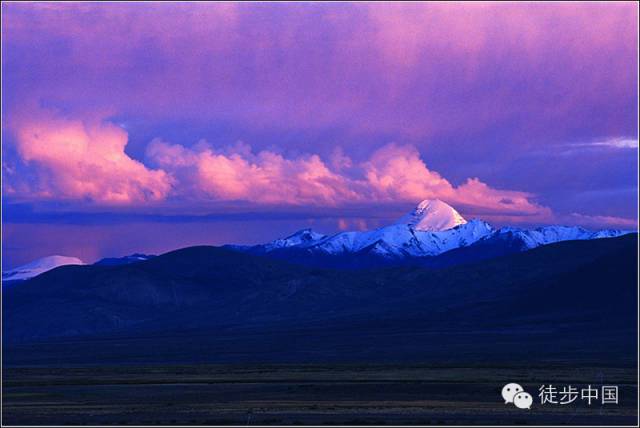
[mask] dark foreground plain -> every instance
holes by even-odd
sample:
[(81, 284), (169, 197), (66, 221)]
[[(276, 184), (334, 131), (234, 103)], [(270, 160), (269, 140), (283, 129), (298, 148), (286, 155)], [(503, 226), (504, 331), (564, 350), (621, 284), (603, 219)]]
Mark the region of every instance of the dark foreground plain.
[[(195, 425), (224, 424), (234, 425), (321, 424), (430, 424), (512, 424), (632, 425), (637, 423), (636, 369), (632, 367), (583, 366), (557, 361), (552, 364), (499, 366), (397, 365), (196, 365), (64, 368), (10, 368), (4, 371), (3, 425), (69, 424), (82, 425), (172, 424)], [(581, 386), (607, 384), (619, 385), (619, 404), (587, 404), (579, 399), (570, 405), (541, 405), (537, 393), (539, 386), (548, 384)], [(502, 385), (514, 381), (521, 383), (535, 398), (531, 411), (504, 404), (500, 395)]]

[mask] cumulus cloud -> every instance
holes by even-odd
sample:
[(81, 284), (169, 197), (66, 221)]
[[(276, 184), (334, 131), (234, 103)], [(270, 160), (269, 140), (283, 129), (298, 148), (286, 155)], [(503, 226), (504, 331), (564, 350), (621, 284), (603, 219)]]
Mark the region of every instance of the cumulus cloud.
[(163, 171), (150, 169), (127, 155), (124, 150), (127, 143), (127, 133), (122, 129), (110, 123), (97, 119), (80, 120), (65, 118), (49, 111), (40, 110), (23, 115), (17, 115), (11, 125), (11, 130), (15, 135), (16, 149), (22, 160), (32, 167), (28, 176), (9, 175), (11, 180), (20, 180), (18, 184), (8, 183), (8, 189), (22, 188), (22, 194), (17, 196), (45, 199), (84, 199), (105, 204), (127, 204), (163, 200), (171, 188), (171, 178)]
[[(40, 108), (27, 114), (16, 114), (9, 129), (13, 135), (12, 144), (20, 160), (5, 158), (3, 165), (3, 189), (10, 198), (26, 200), (68, 200), (101, 205), (118, 205), (139, 208), (168, 201), (180, 201), (183, 208), (196, 212), (208, 203), (243, 202), (255, 207), (276, 207), (344, 208), (380, 204), (415, 203), (426, 198), (439, 198), (457, 207), (468, 216), (509, 223), (560, 222), (589, 225), (609, 225), (617, 227), (634, 227), (636, 220), (618, 217), (575, 214), (559, 218), (547, 207), (536, 202), (533, 194), (517, 190), (496, 188), (476, 177), (470, 177), (456, 186), (438, 172), (430, 169), (415, 146), (392, 143), (380, 147), (363, 160), (356, 160), (337, 148), (325, 159), (314, 153), (288, 156), (273, 150), (255, 150), (244, 142), (220, 148), (203, 140), (189, 147), (156, 138), (146, 146), (145, 163), (131, 157), (125, 152), (128, 136), (123, 129), (100, 117), (70, 118)], [(366, 227), (365, 220), (339, 220), (339, 229)], [(29, 169), (25, 174), (20, 165)]]
[(403, 146), (391, 143), (375, 151), (369, 161), (365, 162), (364, 167), (367, 182), (377, 199), (398, 200), (406, 200), (437, 197), (435, 195), (450, 196), (452, 188), (451, 184), (437, 173), (429, 170), (420, 158), (417, 150), (411, 146)]
[(484, 183), (478, 178), (469, 178), (462, 185), (455, 187), (438, 173), (429, 169), (415, 147), (390, 144), (376, 151), (364, 166), (367, 183), (373, 194), (379, 200), (393, 200), (416, 201), (426, 198), (439, 198), (455, 205), (460, 205), (482, 210), (486, 213), (500, 213), (519, 216), (537, 216), (541, 218), (548, 218), (551, 213), (549, 209), (532, 201), (533, 195), (525, 192), (495, 189)]
[(407, 202), (416, 202), (426, 198), (439, 198), (451, 203), (480, 208), (487, 211), (516, 216), (549, 216), (550, 210), (533, 202), (530, 194), (518, 191), (494, 189), (477, 178), (471, 178), (457, 188), (438, 173), (428, 168), (415, 147), (390, 143), (376, 150), (366, 161), (357, 163), (341, 152), (332, 156), (331, 162), (327, 163), (314, 154), (289, 159), (272, 151), (264, 150), (254, 154), (248, 145), (239, 145), (223, 149), (216, 149), (205, 142), (201, 142), (190, 148), (156, 139), (148, 145), (146, 156), (152, 164), (166, 171), (179, 183), (179, 192), (184, 192), (193, 196), (218, 200), (241, 200), (261, 204), (307, 205), (316, 206), (346, 206), (350, 204)]
[(255, 154), (244, 144), (218, 151), (204, 141), (192, 148), (187, 148), (178, 144), (172, 144), (156, 139), (150, 143), (147, 149), (147, 156), (153, 164), (171, 173), (185, 188), (200, 196), (220, 200), (244, 200), (262, 204), (309, 205), (326, 205), (335, 206), (350, 200), (358, 200), (359, 196), (355, 190), (350, 187), (350, 181), (345, 177), (332, 171), (326, 163), (316, 154), (289, 159), (272, 151), (264, 150)]
[(271, 150), (253, 151), (249, 145), (241, 143), (225, 147), (215, 147), (203, 140), (189, 147), (154, 138), (146, 147), (146, 160), (152, 168), (124, 153), (128, 137), (123, 129), (97, 116), (80, 119), (66, 117), (47, 110), (35, 109), (26, 114), (16, 115), (10, 128), (15, 137), (15, 148), (22, 162), (30, 169), (28, 174), (17, 174), (9, 163), (4, 163), (3, 174), (8, 182), (4, 184), (5, 191), (18, 199), (59, 200), (77, 200), (103, 204), (140, 206), (173, 198), (189, 202), (192, 208), (202, 201), (243, 201), (258, 205), (342, 207), (354, 204), (416, 202), (426, 198), (439, 198), (453, 204), (483, 209), (508, 215), (524, 216), (545, 215), (549, 210), (532, 201), (532, 195), (524, 192), (495, 189), (476, 178), (470, 178), (460, 186), (455, 186), (437, 172), (429, 169), (414, 146), (391, 143), (376, 150), (364, 161), (357, 162), (337, 148), (325, 162), (317, 153), (288, 157)]
[[(129, 156), (125, 151), (128, 140), (126, 131), (100, 116), (73, 118), (39, 108), (13, 116), (9, 129), (13, 137), (11, 142), (20, 160), (5, 158), (3, 165), (3, 189), (10, 198), (26, 200), (70, 200), (96, 204), (141, 207), (165, 201), (182, 201), (189, 210), (196, 211), (210, 202), (244, 202), (256, 207), (265, 206), (331, 208), (381, 204), (415, 203), (426, 198), (439, 198), (455, 206), (467, 215), (506, 223), (523, 222), (527, 223), (562, 221), (584, 225), (606, 224), (623, 227), (634, 226), (635, 220), (616, 217), (573, 214), (558, 220), (551, 209), (536, 202), (534, 194), (517, 190), (496, 188), (476, 177), (470, 177), (456, 186), (440, 173), (429, 168), (415, 146), (392, 143), (380, 147), (363, 160), (355, 160), (338, 147), (325, 158), (313, 153), (291, 156), (272, 150), (256, 150), (244, 143), (221, 147), (202, 140), (191, 146), (176, 144), (157, 138), (147, 144), (144, 163)], [(638, 142), (616, 139), (605, 143), (616, 148), (632, 147)], [(342, 221), (340, 227), (363, 227)]]

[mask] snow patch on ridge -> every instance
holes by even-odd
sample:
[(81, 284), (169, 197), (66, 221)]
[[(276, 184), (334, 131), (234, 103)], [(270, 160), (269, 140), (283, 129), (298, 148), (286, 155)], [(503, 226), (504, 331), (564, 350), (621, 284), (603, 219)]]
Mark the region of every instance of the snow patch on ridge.
[(268, 252), (273, 250), (292, 247), (305, 248), (327, 237), (325, 235), (315, 232), (310, 229), (303, 229), (283, 239), (278, 239), (264, 245), (264, 250)]
[(557, 242), (572, 240), (586, 240), (621, 236), (632, 232), (628, 231), (608, 229), (596, 231), (591, 231), (581, 227), (561, 226), (547, 226), (529, 230), (510, 227), (505, 227), (498, 230), (495, 235), (502, 236), (509, 234), (518, 239), (522, 242), (526, 249), (532, 249), (542, 245), (545, 245)]
[(2, 273), (2, 277), (3, 281), (22, 280), (26, 280), (63, 265), (84, 265), (85, 263), (78, 258), (58, 255), (54, 255), (35, 260), (29, 263), (8, 271)]

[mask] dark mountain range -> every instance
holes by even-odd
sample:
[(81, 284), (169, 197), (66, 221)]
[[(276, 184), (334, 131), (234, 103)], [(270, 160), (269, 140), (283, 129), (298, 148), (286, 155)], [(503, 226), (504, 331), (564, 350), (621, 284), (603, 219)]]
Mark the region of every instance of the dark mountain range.
[[(126, 338), (128, 345), (117, 351), (141, 359), (165, 358), (180, 361), (196, 357), (208, 360), (248, 358), (279, 361), (294, 359), (388, 359), (421, 358), (479, 352), (504, 355), (505, 346), (530, 355), (534, 346), (541, 352), (573, 352), (588, 345), (592, 352), (605, 350), (616, 352), (635, 349), (637, 306), (637, 233), (616, 238), (559, 242), (521, 253), (446, 268), (400, 267), (343, 271), (313, 268), (215, 247), (188, 247), (133, 264), (111, 266), (89, 265), (60, 267), (3, 291), (3, 329), (8, 361), (28, 348), (29, 358), (36, 358), (31, 343), (90, 343), (90, 350), (103, 349), (108, 356), (114, 341)], [(156, 352), (161, 346), (171, 347), (175, 352)]]

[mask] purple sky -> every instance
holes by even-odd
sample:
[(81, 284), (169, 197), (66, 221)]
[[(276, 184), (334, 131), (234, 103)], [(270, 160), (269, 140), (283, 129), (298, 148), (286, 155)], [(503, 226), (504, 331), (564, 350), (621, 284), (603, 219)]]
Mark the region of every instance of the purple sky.
[(262, 242), (311, 226), (322, 232), (375, 227), (389, 222), (424, 198), (439, 198), (456, 207), (466, 217), (480, 217), (498, 225), (576, 224), (591, 227), (637, 228), (638, 7), (635, 3), (594, 3), (302, 4), (142, 3), (4, 3), (2, 23), (3, 155), (3, 264), (8, 268), (51, 253), (77, 256), (87, 261), (134, 252), (161, 252), (187, 245)]

